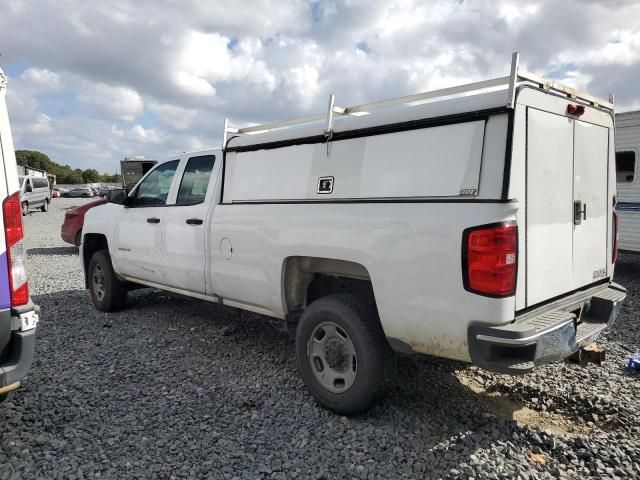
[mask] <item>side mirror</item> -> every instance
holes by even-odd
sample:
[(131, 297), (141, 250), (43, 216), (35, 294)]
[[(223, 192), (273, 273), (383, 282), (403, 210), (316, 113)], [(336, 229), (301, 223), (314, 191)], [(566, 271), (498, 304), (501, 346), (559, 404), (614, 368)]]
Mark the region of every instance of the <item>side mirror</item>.
[(33, 189), (31, 185), (29, 184), (27, 184), (25, 188), (25, 190), (28, 194), (29, 193), (33, 192)]
[(116, 189), (108, 191), (107, 195), (107, 199), (109, 203), (119, 204), (120, 205), (124, 205), (128, 197), (125, 189)]

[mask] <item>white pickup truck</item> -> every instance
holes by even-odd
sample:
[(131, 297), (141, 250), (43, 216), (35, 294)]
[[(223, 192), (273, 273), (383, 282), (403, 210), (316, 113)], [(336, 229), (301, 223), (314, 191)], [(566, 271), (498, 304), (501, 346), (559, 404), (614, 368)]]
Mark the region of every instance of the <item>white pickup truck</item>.
[(365, 410), (383, 390), (390, 374), (391, 351), (417, 352), (469, 362), (497, 372), (525, 373), (542, 363), (561, 360), (593, 342), (614, 319), (626, 290), (612, 281), (616, 252), (614, 119), (613, 104), (520, 70), (514, 53), (510, 76), (351, 108), (335, 107), (332, 95), (327, 114), (233, 130), (225, 124), (223, 148), (178, 155), (156, 165), (127, 196), (112, 194), (111, 202), (89, 210), (85, 221), (81, 251), (87, 286), (97, 309), (108, 312), (124, 307), (130, 285), (153, 287), (282, 319), (295, 336), (298, 365), (303, 380), (319, 403), (334, 411), (347, 414)]

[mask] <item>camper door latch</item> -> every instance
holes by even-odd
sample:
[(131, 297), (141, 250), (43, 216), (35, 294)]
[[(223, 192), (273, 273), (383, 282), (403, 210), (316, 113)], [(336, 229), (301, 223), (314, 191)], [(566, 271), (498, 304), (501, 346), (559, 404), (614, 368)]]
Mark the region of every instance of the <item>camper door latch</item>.
[(577, 201), (574, 201), (574, 225), (581, 225), (582, 220), (586, 220), (587, 210), (587, 205), (578, 199)]

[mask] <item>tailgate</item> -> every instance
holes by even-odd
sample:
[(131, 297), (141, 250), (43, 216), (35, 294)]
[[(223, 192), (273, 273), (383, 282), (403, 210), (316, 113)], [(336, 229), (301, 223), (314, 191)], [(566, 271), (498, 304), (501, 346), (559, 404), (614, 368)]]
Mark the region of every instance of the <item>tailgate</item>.
[(608, 276), (608, 226), (611, 222), (608, 184), (609, 156), (609, 128), (591, 123), (569, 116), (526, 107), (526, 263), (526, 306), (528, 307), (594, 283)]

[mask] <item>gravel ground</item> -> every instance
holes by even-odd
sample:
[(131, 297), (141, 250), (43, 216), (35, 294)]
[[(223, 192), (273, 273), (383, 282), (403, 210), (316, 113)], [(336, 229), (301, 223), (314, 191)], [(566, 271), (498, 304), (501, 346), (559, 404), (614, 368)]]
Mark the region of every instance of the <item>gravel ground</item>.
[(42, 309), (35, 363), (22, 389), (0, 407), (0, 479), (162, 478), (272, 479), (503, 478), (640, 478), (640, 377), (623, 369), (626, 355), (640, 348), (640, 256), (621, 255), (616, 277), (630, 292), (616, 326), (600, 344), (609, 350), (604, 367), (553, 364), (522, 378), (497, 375), (458, 363), (424, 357), (402, 357), (389, 396), (365, 415), (349, 418), (337, 416), (316, 406), (296, 372), (293, 343), (262, 317), (207, 303), (175, 298), (151, 289), (134, 292), (128, 309), (114, 315), (95, 311), (83, 283), (76, 250), (60, 241), (59, 232), (65, 209), (87, 200), (54, 199), (50, 213), (34, 212), (25, 218), (31, 293)]

